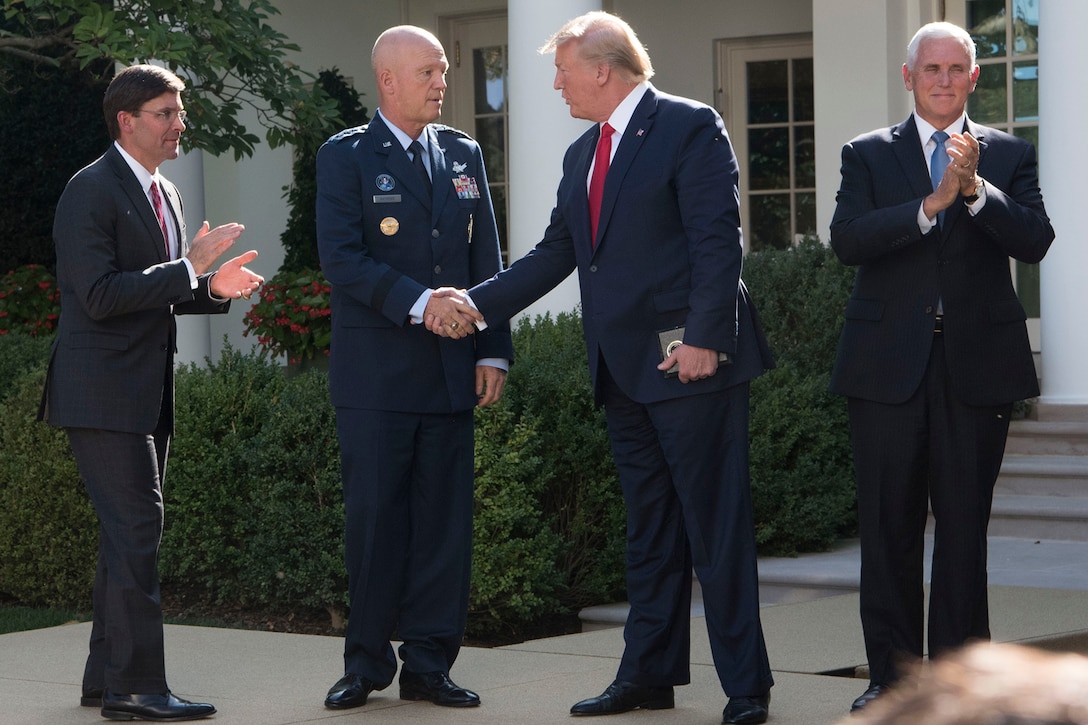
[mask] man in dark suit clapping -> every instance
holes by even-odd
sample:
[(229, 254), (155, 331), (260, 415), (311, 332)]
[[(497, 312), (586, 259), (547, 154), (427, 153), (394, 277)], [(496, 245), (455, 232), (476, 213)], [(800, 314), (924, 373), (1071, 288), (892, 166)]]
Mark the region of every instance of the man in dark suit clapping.
[(68, 183), (57, 205), (54, 228), (61, 313), (39, 417), (66, 429), (79, 471), (99, 519), (100, 531), (90, 648), (84, 675), (82, 705), (101, 707), (102, 715), (114, 719), (183, 720), (214, 714), (214, 706), (188, 702), (172, 695), (166, 684), (157, 558), (163, 523), (162, 485), (173, 426), (173, 363), (176, 340), (175, 314), (227, 313), (231, 298), (249, 298), (264, 279), (243, 266), (258, 255), (252, 250), (210, 269), (243, 231), (241, 224), (226, 224), (210, 230), (206, 222), (189, 244), (178, 190), (157, 171), (160, 163), (177, 157), (186, 117), (180, 97), (185, 85), (176, 75), (156, 66), (136, 65), (119, 72), (106, 90), (103, 109), (114, 144), (95, 162), (78, 172)]
[(834, 367), (830, 390), (848, 397), (857, 484), (861, 546), (861, 616), (870, 670), (870, 686), (851, 709), (861, 709), (896, 684), (903, 662), (923, 656), (923, 540), (930, 506), (935, 522), (929, 617), (929, 655), (935, 657), (972, 639), (988, 639), (986, 536), (994, 485), (1000, 469), (1013, 402), (1039, 394), (1023, 309), (1010, 276), (1010, 258), (1031, 264), (1041, 261), (1054, 237), (1040, 194), (1034, 146), (1022, 139), (976, 124), (966, 116), (966, 102), (978, 79), (974, 42), (965, 30), (945, 22), (921, 27), (910, 43), (902, 73), (906, 89), (914, 94), (915, 112), (903, 123), (855, 138), (842, 150), (842, 180), (831, 228), (831, 244), (841, 261), (858, 268)]
[[(592, 12), (569, 21), (542, 49), (555, 54), (555, 84), (575, 117), (595, 122), (566, 152), (556, 205), (541, 242), (508, 270), (468, 292), (487, 322), (506, 319), (546, 293), (577, 268), (589, 367), (597, 402), (604, 406), (612, 449), (628, 511), (627, 588), (631, 609), (625, 628), (626, 648), (615, 680), (602, 695), (574, 704), (573, 715), (604, 715), (636, 709), (673, 708), (675, 685), (688, 684), (692, 567), (700, 580), (715, 668), (729, 700), (722, 716), (725, 723), (763, 723), (767, 718), (772, 677), (759, 617), (755, 543), (748, 464), (749, 382), (772, 363), (753, 308), (740, 278), (743, 255), (737, 194), (738, 164), (719, 114), (704, 104), (660, 92), (649, 83), (653, 70), (648, 55), (629, 25), (611, 13)], [(441, 335), (481, 319), (479, 314), (451, 304), (428, 323)], [(683, 343), (662, 347), (659, 333), (670, 330), (678, 341)]]

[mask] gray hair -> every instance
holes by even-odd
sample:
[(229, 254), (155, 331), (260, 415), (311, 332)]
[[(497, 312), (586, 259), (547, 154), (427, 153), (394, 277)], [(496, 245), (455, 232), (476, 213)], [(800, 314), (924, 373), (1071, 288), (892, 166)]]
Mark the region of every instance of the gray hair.
[(976, 65), (976, 44), (968, 32), (964, 29), (952, 23), (946, 22), (932, 22), (921, 27), (915, 34), (908, 45), (906, 65), (908, 70), (913, 71), (917, 60), (919, 49), (923, 41), (945, 38), (953, 38), (962, 42), (969, 55), (971, 69)]

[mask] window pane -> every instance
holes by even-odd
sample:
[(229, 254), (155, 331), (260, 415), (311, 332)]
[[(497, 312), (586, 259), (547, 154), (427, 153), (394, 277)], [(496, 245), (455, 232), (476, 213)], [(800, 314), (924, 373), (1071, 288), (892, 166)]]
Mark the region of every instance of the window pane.
[(967, 5), (967, 25), (970, 33), (976, 41), (978, 59), (1001, 57), (1006, 56), (1006, 27), (1005, 0), (968, 0)]
[(816, 193), (804, 192), (795, 194), (795, 227), (794, 232), (798, 239), (803, 237), (817, 234), (816, 209)]
[(1038, 54), (1038, 27), (1039, 23), (1038, 10), (1038, 0), (1013, 0), (1013, 55)]
[(749, 252), (769, 248), (785, 249), (791, 247), (789, 194), (775, 194), (773, 195), (751, 195), (750, 200), (750, 227), (752, 236)]
[(811, 58), (793, 60), (793, 69), (794, 77), (793, 92), (794, 122), (814, 121), (814, 97), (813, 62)]
[(747, 73), (747, 87), (749, 107), (749, 123), (755, 124), (762, 123), (784, 122), (788, 121), (789, 104), (788, 67), (786, 59), (774, 61), (752, 62), (746, 65)]
[(1036, 147), (1037, 155), (1039, 151), (1039, 137), (1038, 126), (1028, 126), (1024, 127), (1017, 127), (1013, 129), (1013, 134), (1030, 142)]
[(795, 126), (795, 187), (812, 187), (816, 186), (815, 163), (815, 143), (813, 126)]
[(1038, 105), (1038, 66), (1037, 61), (1022, 61), (1013, 64), (1013, 121), (1038, 121), (1039, 114)]
[(982, 65), (980, 74), (976, 89), (973, 94), (968, 97), (968, 105), (969, 115), (974, 121), (985, 124), (1003, 124), (1007, 122), (1008, 116), (1006, 83), (1007, 67), (1004, 63)]
[(481, 114), (500, 112), (505, 109), (505, 68), (503, 46), (494, 46), (490, 47), (473, 49), (473, 67), (475, 98), (475, 114)]
[(748, 133), (749, 149), (749, 188), (753, 190), (781, 189), (789, 188), (789, 138), (788, 127), (777, 128), (750, 129)]
[(485, 166), (489, 182), (505, 182), (505, 165), (504, 120), (502, 116), (491, 117), (477, 118), (475, 126), (475, 136), (481, 147), (485, 162)]

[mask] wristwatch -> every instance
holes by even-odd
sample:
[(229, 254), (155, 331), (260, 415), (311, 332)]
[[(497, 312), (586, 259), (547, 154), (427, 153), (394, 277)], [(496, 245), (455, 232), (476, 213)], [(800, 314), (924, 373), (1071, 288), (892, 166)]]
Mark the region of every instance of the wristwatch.
[(981, 177), (976, 177), (976, 185), (972, 194), (964, 197), (965, 204), (970, 205), (978, 201), (982, 192), (983, 186), (983, 181)]

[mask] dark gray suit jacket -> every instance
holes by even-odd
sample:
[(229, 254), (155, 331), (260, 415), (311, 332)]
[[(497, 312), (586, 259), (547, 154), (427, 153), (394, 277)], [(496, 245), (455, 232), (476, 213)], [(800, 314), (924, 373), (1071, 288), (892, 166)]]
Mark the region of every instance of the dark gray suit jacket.
[[(173, 360), (176, 334), (174, 314), (227, 312), (230, 301), (220, 302), (210, 296), (208, 285), (211, 274), (200, 276), (197, 290), (192, 289), (184, 261), (168, 261), (160, 227), (144, 191), (115, 145), (100, 158), (77, 173), (68, 183), (57, 205), (54, 227), (61, 311), (39, 417), (55, 425), (148, 434), (156, 428), (161, 409), (170, 414), (173, 408)], [(180, 197), (174, 185), (164, 180), (163, 192), (174, 213), (183, 256), (188, 247)]]

